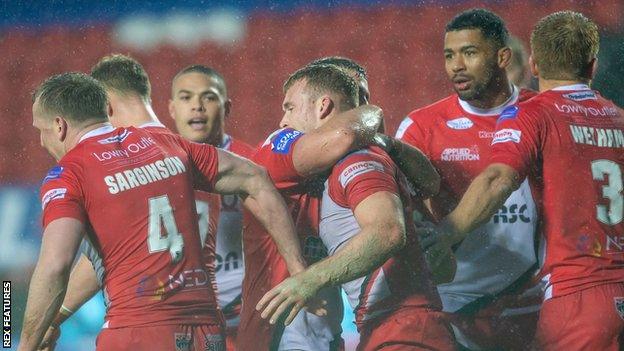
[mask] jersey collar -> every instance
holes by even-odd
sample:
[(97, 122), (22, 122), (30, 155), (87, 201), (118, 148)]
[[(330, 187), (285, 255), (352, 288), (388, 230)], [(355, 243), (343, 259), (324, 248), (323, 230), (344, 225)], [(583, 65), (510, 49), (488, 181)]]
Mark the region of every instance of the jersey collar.
[(519, 94), (520, 89), (514, 85), (510, 85), (512, 92), (511, 96), (504, 103), (499, 106), (489, 109), (483, 109), (475, 107), (471, 105), (467, 102), (463, 100), (458, 97), (458, 102), (461, 108), (467, 113), (479, 116), (497, 116), (501, 114), (505, 108), (518, 102)]
[(105, 134), (111, 132), (115, 129), (110, 123), (107, 123), (103, 125), (103, 126), (90, 131), (82, 136), (79, 141), (79, 143), (88, 138), (89, 138)]
[(153, 127), (159, 127), (166, 128), (166, 126), (161, 123), (157, 121), (155, 121), (151, 122), (145, 123), (139, 126), (138, 128)]
[(556, 87), (550, 90), (557, 91), (570, 91), (587, 90), (591, 90), (591, 88), (586, 84), (580, 83), (582, 84), (575, 84), (562, 86)]
[(229, 135), (224, 133), (222, 140), (222, 141), (218, 146), (218, 148), (229, 151), (232, 143), (232, 139)]

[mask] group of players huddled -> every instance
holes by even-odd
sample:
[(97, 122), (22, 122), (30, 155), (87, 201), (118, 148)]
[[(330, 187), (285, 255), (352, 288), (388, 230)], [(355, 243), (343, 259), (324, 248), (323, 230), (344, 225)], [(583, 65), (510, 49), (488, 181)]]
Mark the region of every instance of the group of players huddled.
[[(137, 60), (121, 55), (103, 57), (90, 74), (66, 73), (47, 78), (33, 94), (33, 125), (41, 132), (41, 143), (59, 163), (46, 175), (41, 190), (44, 229), (41, 252), (32, 280), (19, 350), (54, 349), (61, 323), (97, 292), (103, 291), (107, 308), (104, 326), (96, 341), (97, 350), (344, 350), (340, 324), (344, 313), (340, 292), (346, 293), (361, 338), (357, 350), (622, 350), (624, 346), (624, 112), (588, 87), (595, 70), (600, 35), (595, 24), (580, 13), (560, 11), (540, 19), (531, 34), (530, 69), (539, 82), (539, 93), (511, 84), (505, 71), (513, 59), (505, 22), (484, 8), (462, 11), (447, 24), (444, 40), (445, 68), (456, 93), (410, 113), (392, 137), (385, 134), (381, 109), (370, 104), (366, 70), (350, 59), (334, 56), (313, 61), (290, 75), (284, 85), (283, 116), (276, 131), (255, 149), (225, 133), (224, 124), (232, 108), (224, 78), (212, 68), (197, 64), (181, 70), (173, 79), (169, 111), (179, 135), (162, 126), (151, 107), (149, 78)], [(71, 270), (76, 252), (82, 253)]]

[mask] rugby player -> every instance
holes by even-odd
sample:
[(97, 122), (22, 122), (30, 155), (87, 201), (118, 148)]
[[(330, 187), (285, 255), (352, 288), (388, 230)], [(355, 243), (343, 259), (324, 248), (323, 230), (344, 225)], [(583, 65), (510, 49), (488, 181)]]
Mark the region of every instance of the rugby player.
[[(225, 133), (225, 123), (229, 116), (232, 105), (224, 78), (221, 74), (212, 68), (201, 65), (193, 65), (183, 69), (177, 73), (172, 82), (172, 96), (169, 102), (169, 112), (175, 123), (177, 132), (183, 137), (194, 142), (209, 144), (247, 158), (251, 157), (253, 150), (251, 146)], [(216, 261), (214, 265), (217, 288), (218, 303), (226, 319), (226, 341), (228, 350), (236, 350), (236, 339), (241, 303), (241, 288), (244, 272), (242, 245), (243, 209), (239, 197), (235, 195), (219, 195), (198, 191), (195, 193), (197, 210), (200, 218), (200, 234), (204, 247), (216, 246)]]
[[(505, 109), (529, 98), (536, 93), (519, 88), (508, 81), (506, 70), (512, 59), (510, 50), (507, 44), (508, 32), (502, 19), (492, 12), (482, 9), (471, 9), (458, 14), (447, 24), (444, 42), (444, 55), (446, 72), (453, 85), (455, 93), (439, 101), (410, 113), (397, 129), (396, 137), (420, 149), (430, 158), (442, 179), (441, 192), (426, 201), (434, 221), (440, 220), (454, 208), (472, 180), (488, 165), (487, 161), (491, 151), (490, 145), (498, 117)], [(521, 297), (531, 285), (527, 285), (537, 267), (535, 244), (537, 220), (537, 209), (527, 180), (508, 198), (503, 209), (486, 223), (472, 231), (464, 241), (453, 249), (458, 268), (452, 281), (437, 285), (445, 312), (450, 314), (457, 341), (465, 347), (474, 349), (485, 348), (515, 349), (533, 337), (539, 308), (539, 288), (534, 293), (534, 299)], [(447, 274), (446, 260), (431, 261), (434, 274)]]
[[(319, 235), (331, 257), (318, 262), (305, 271), (288, 279), (266, 294), (257, 306), (264, 310), (262, 315), (275, 323), (280, 315), (294, 304), (286, 323), (295, 315), (308, 299), (315, 295), (318, 290), (326, 286), (342, 284), (356, 313), (356, 323), (361, 334), (359, 350), (372, 350), (388, 345), (403, 349), (453, 349), (452, 337), (439, 311), (439, 299), (432, 284), (416, 237), (409, 209), (410, 197), (405, 179), (384, 151), (375, 146), (352, 153), (341, 160), (333, 168), (325, 184), (321, 202)], [(338, 117), (333, 110), (325, 114), (312, 107), (316, 96), (330, 95), (338, 108), (350, 108), (358, 101), (355, 84), (350, 85), (346, 75), (338, 75), (321, 79), (318, 66), (310, 65), (294, 73), (285, 83), (284, 116), (280, 125), (302, 131), (313, 130)], [(407, 222), (403, 212), (408, 214)], [(429, 174), (438, 175), (433, 170)]]

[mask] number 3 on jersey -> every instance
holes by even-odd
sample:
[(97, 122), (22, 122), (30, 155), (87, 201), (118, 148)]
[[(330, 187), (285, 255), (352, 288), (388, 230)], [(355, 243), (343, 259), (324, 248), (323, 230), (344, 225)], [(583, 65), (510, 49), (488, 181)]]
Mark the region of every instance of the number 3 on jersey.
[[(150, 253), (161, 252), (167, 250), (170, 252), (173, 264), (179, 262), (183, 255), (184, 242), (182, 236), (179, 232), (173, 214), (173, 210), (171, 206), (167, 195), (149, 198), (149, 217), (148, 240), (148, 248)], [(162, 233), (161, 228), (164, 228), (165, 233)]]
[(596, 211), (597, 219), (601, 222), (608, 225), (615, 225), (623, 221), (624, 213), (624, 200), (622, 174), (620, 166), (616, 163), (612, 161), (602, 159), (592, 161), (591, 165), (592, 175), (594, 180), (601, 181), (605, 180), (606, 175), (608, 184), (602, 187), (602, 197), (609, 199), (609, 205), (596, 205)]

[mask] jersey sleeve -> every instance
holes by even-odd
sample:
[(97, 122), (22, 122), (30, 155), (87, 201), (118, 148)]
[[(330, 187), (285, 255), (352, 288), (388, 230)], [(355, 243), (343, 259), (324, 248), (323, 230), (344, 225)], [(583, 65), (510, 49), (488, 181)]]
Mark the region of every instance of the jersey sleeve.
[(378, 192), (385, 191), (399, 195), (399, 191), (397, 182), (394, 175), (396, 171), (390, 162), (379, 155), (375, 154), (368, 150), (360, 150), (349, 155), (337, 164), (331, 174), (329, 183), (330, 189), (330, 196), (340, 205), (354, 210), (364, 199)]
[(295, 146), (303, 133), (290, 128), (285, 128), (272, 133), (252, 157), (253, 161), (266, 168), (269, 175), (278, 189), (284, 189), (304, 179), (296, 170), (293, 161), (293, 151)]
[(492, 153), (490, 159), (490, 163), (503, 163), (513, 168), (520, 174), (521, 178), (525, 177), (532, 166), (537, 163), (542, 137), (542, 133), (546, 131), (546, 127), (544, 122), (545, 118), (539, 118), (536, 107), (526, 106), (521, 105), (517, 106), (510, 106), (502, 112), (498, 120), (495, 134), (492, 141)]
[(187, 141), (181, 138), (178, 138), (184, 148), (187, 152), (189, 158), (189, 162), (192, 167), (194, 187), (197, 190), (208, 191), (212, 191), (216, 182), (218, 174), (218, 151), (214, 146), (207, 144), (203, 144)]
[(87, 217), (84, 205), (84, 199), (78, 178), (75, 174), (65, 166), (58, 165), (52, 168), (45, 177), (40, 192), (40, 196), (42, 207), (42, 224), (43, 228), (56, 219), (65, 218), (73, 218), (85, 223), (87, 222)]
[(416, 147), (421, 150), (425, 150), (425, 141), (428, 133), (424, 133), (422, 126), (418, 122), (419, 120), (417, 111), (411, 113), (403, 120), (399, 126), (395, 135), (396, 138), (406, 143)]

